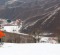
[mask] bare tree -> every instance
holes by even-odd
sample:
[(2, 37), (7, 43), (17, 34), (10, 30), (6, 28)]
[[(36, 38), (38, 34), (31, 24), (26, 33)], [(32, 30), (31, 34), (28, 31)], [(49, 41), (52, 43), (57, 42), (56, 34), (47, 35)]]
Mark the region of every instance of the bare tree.
[(57, 37), (58, 39), (59, 44), (60, 42), (60, 28), (57, 28), (55, 32), (55, 34)]
[(42, 29), (39, 30), (38, 28), (35, 28), (31, 33), (35, 39), (35, 42), (38, 43), (39, 43), (40, 39), (40, 33), (42, 33)]

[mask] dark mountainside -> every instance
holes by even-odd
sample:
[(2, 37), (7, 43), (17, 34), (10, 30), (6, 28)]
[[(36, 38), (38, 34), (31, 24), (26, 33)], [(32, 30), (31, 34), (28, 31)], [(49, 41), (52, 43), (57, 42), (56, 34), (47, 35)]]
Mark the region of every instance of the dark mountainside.
[(21, 31), (27, 33), (31, 33), (36, 31), (39, 30), (39, 32), (57, 32), (57, 30), (60, 30), (60, 17), (59, 19), (60, 15), (60, 0), (32, 0), (34, 1), (30, 0), (16, 0), (16, 1), (12, 3), (8, 2), (12, 0), (1, 0), (0, 3), (0, 18), (10, 19), (13, 20), (17, 19), (21, 19), (25, 22), (23, 22), (23, 27)]

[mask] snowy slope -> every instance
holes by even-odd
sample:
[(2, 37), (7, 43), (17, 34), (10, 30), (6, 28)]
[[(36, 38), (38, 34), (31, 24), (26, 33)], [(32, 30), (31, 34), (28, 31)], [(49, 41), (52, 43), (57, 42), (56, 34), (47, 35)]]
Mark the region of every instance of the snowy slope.
[(9, 43), (5, 43), (1, 48), (0, 46), (0, 54), (3, 55), (60, 55), (60, 44), (47, 44), (49, 43), (43, 44), (44, 43), (40, 44), (42, 43), (38, 44), (15, 44), (11, 43), (13, 44)]

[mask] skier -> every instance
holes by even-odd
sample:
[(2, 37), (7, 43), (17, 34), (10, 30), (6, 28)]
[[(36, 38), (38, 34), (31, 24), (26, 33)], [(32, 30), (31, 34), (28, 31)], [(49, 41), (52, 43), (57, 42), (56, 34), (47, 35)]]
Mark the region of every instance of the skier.
[(0, 31), (0, 45), (2, 45), (3, 44), (2, 39), (4, 36), (5, 38), (5, 33), (4, 35), (3, 31)]

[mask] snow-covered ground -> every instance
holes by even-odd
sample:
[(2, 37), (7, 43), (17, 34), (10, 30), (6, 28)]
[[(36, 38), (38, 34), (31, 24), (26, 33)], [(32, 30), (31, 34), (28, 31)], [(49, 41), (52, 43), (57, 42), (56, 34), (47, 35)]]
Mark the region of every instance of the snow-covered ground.
[(0, 48), (0, 54), (3, 55), (60, 55), (60, 44), (56, 44), (44, 43), (45, 44), (41, 43), (36, 43), (32, 44), (34, 43), (28, 44), (20, 44), (8, 43), (3, 43), (5, 44), (1, 47)]

